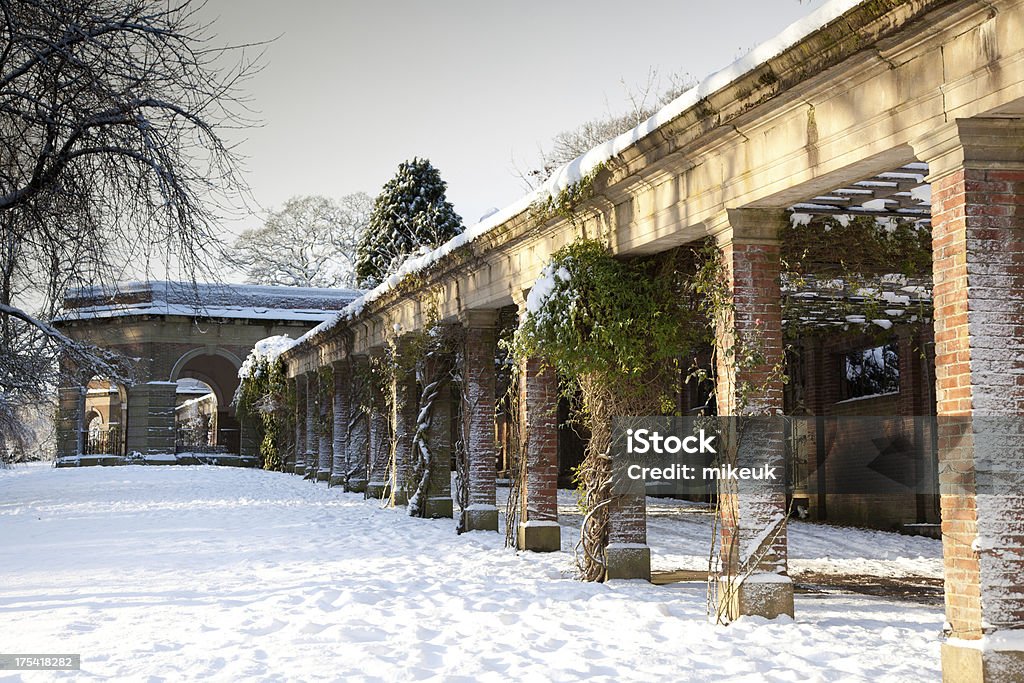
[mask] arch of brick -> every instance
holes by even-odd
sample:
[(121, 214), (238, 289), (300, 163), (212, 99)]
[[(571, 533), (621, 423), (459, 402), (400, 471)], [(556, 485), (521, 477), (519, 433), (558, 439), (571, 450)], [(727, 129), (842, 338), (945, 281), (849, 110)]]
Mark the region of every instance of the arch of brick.
[[(420, 270), (417, 279), (377, 294), (351, 317), (315, 332), (284, 355), (307, 418), (300, 426), (296, 470), (306, 472), (328, 461), (316, 455), (326, 448), (356, 467), (354, 480), (372, 482), (387, 421), (376, 415), (358, 433), (335, 429), (333, 443), (317, 443), (314, 417), (333, 408), (303, 398), (322, 367), (335, 367), (337, 411), (350, 403), (345, 378), (403, 332), (421, 330), (433, 314), (423, 302), (436, 301), (443, 320), (463, 327), (466, 341), (464, 376), (472, 378), (462, 410), (469, 446), (471, 504), (462, 512), (464, 529), (497, 529), (494, 489), (494, 322), (502, 308), (520, 305), (551, 253), (581, 237), (603, 236), (620, 255), (651, 254), (714, 236), (723, 251), (736, 311), (731, 329), (721, 329), (719, 343), (757, 322), (768, 348), (765, 367), (743, 370), (755, 377), (782, 359), (778, 232), (790, 207), (907, 166), (924, 169), (931, 186), (934, 275), (935, 404), (939, 418), (938, 460), (942, 478), (942, 528), (948, 632), (942, 651), (944, 676), (951, 681), (1024, 680), (1024, 493), (1018, 483), (996, 490), (984, 483), (991, 468), (1019, 471), (1024, 463), (1024, 438), (1019, 419), (1024, 409), (1024, 88), (1024, 3), (1019, 0), (887, 0), (857, 4), (756, 66), (732, 77), (709, 81), (701, 99), (612, 157), (594, 181), (592, 197), (580, 207), (575, 222), (552, 217), (541, 225), (527, 208)], [(532, 358), (521, 367), (522, 426), (525, 431), (527, 471), (519, 509), (519, 546), (531, 550), (558, 550), (555, 380)], [(784, 534), (764, 571), (775, 578), (736, 591), (734, 614), (792, 614), (792, 585), (787, 576)], [(784, 500), (768, 497), (753, 505), (739, 501), (723, 532), (753, 539), (785, 512)], [(616, 532), (615, 576), (645, 576), (645, 529), (635, 515)], [(727, 365), (719, 368), (718, 409), (730, 414), (737, 371)], [(782, 410), (783, 387), (771, 385), (760, 400), (766, 410)], [(781, 452), (781, 443), (764, 443), (764, 455)], [(996, 419), (998, 439), (980, 423)]]
[[(252, 462), (257, 449), (249, 432), (236, 417), (231, 403), (238, 384), (238, 368), (256, 342), (268, 336), (285, 334), (296, 338), (331, 316), (359, 293), (347, 290), (236, 285), (212, 285), (156, 281), (74, 289), (65, 298), (63, 311), (53, 323), (71, 338), (86, 341), (133, 359), (134, 383), (122, 388), (103, 379), (86, 377), (69, 367), (67, 375), (74, 380), (59, 389), (58, 428), (58, 456), (69, 462), (114, 462), (135, 451), (144, 456), (164, 456), (176, 453), (175, 409), (181, 402), (177, 381), (190, 377), (208, 384), (216, 398), (215, 431), (216, 453), (242, 458), (241, 463)], [(88, 423), (84, 419), (87, 414), (99, 414), (106, 425), (116, 425), (117, 438), (106, 444), (103, 454), (86, 453)]]

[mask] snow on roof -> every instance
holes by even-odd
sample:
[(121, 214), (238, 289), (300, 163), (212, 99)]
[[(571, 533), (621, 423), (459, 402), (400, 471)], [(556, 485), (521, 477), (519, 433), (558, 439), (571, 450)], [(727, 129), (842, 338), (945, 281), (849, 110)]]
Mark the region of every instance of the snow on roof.
[(648, 119), (630, 130), (597, 146), (558, 169), (539, 187), (503, 209), (485, 216), (482, 220), (434, 250), (407, 259), (399, 269), (378, 286), (353, 301), (337, 314), (311, 330), (296, 341), (300, 344), (334, 327), (341, 321), (355, 317), (369, 304), (391, 290), (407, 275), (421, 270), (523, 212), (535, 203), (553, 197), (578, 182), (598, 167), (693, 107), (702, 99), (723, 88), (794, 45), (812, 33), (861, 4), (865, 0), (833, 0), (792, 24), (775, 37), (759, 45), (728, 66), (708, 76), (695, 86), (684, 92)]
[(319, 322), (330, 319), (340, 310), (362, 294), (361, 290), (166, 281), (144, 281), (72, 288), (65, 297), (63, 310), (55, 320), (60, 321), (146, 315), (178, 315), (192, 317), (281, 320)]

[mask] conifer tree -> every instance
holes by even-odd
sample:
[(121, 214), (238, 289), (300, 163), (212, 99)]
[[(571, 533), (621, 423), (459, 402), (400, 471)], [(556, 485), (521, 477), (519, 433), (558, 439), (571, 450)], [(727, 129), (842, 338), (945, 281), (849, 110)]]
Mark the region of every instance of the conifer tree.
[(356, 267), (356, 275), (360, 286), (370, 288), (376, 286), (390, 273), (399, 267), (405, 257), (423, 247), (433, 249), (463, 231), (463, 222), (445, 196), (446, 185), (437, 169), (426, 159), (414, 158), (401, 164), (395, 176), (385, 184), (375, 201), (369, 222), (358, 247)]

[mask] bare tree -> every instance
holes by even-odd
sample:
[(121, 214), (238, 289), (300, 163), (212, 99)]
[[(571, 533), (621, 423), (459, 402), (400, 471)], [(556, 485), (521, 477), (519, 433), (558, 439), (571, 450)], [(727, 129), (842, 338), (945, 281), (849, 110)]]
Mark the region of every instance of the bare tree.
[(269, 213), (263, 227), (244, 231), (234, 243), (233, 263), (246, 274), (248, 281), (255, 284), (322, 287), (354, 287), (357, 244), (368, 222), (374, 202), (366, 193), (354, 193), (337, 201), (321, 196), (291, 197), (280, 210)]
[(36, 403), (59, 381), (58, 357), (83, 370), (118, 378), (125, 370), (112, 355), (73, 341), (49, 324), (69, 286), (111, 281), (173, 269), (191, 278), (216, 261), (220, 248), (214, 229), (224, 211), (245, 201), (233, 154), (223, 138), (224, 129), (244, 125), (245, 103), (238, 93), (241, 80), (254, 69), (243, 48), (216, 47), (208, 26), (196, 17), (201, 6), (189, 0), (0, 0), (0, 433), (8, 439), (19, 437), (19, 407)]
[(530, 168), (523, 170), (514, 163), (515, 173), (529, 190), (538, 187), (555, 171), (595, 147), (635, 127), (653, 115), (657, 110), (683, 93), (694, 84), (687, 74), (672, 74), (663, 81), (653, 67), (648, 72), (645, 84), (632, 87), (621, 81), (629, 108), (624, 114), (609, 113), (602, 117), (585, 122), (570, 130), (559, 132), (552, 140), (550, 148), (539, 150), (539, 161)]

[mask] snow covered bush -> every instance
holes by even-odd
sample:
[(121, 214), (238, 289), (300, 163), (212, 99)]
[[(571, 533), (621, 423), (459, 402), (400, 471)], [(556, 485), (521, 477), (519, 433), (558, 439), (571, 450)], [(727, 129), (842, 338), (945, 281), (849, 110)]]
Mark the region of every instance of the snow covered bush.
[(422, 247), (435, 248), (463, 231), (462, 221), (446, 198), (446, 184), (441, 178), (439, 171), (426, 159), (415, 158), (401, 163), (395, 176), (386, 183), (375, 200), (368, 225), (359, 242), (356, 263), (356, 277), (361, 287), (372, 288), (397, 269), (405, 258)]
[(287, 381), (285, 364), (280, 358), (281, 353), (295, 345), (295, 341), (284, 334), (260, 340), (247, 357), (239, 370), (240, 383), (234, 398), (239, 419), (256, 430), (259, 443), (259, 454), (263, 469), (281, 471), (284, 463), (284, 454), (290, 445), (294, 429), (294, 392)]

